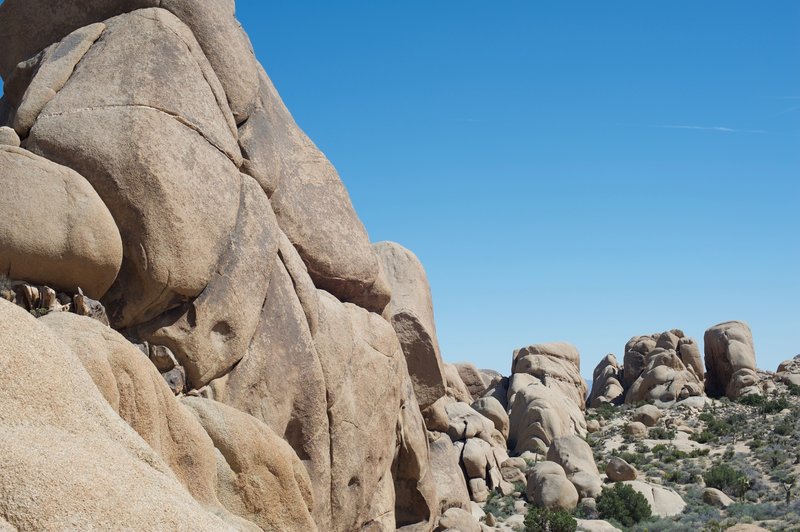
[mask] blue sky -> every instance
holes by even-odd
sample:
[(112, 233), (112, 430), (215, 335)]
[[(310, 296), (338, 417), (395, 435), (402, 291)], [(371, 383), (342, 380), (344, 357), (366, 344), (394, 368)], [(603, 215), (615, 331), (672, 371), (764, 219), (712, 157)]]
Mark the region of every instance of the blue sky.
[(580, 347), (585, 377), (604, 353), (621, 354), (628, 337), (677, 327), (700, 339), (707, 327), (733, 318), (748, 321), (753, 329), (759, 365), (770, 370), (800, 351), (800, 2), (793, 1), (546, 1), (269, 2), (238, 0), (236, 13), (251, 36), (256, 52), (298, 122), (336, 165), (373, 240), (395, 240), (415, 251), (425, 265), (432, 285), (439, 338), (446, 361), (467, 360), (508, 373), (514, 347), (563, 339)]
[(467, 360), (508, 373), (514, 347), (562, 339), (580, 347), (586, 377), (604, 353), (621, 354), (628, 337), (677, 327), (700, 339), (706, 327), (730, 319), (746, 320), (753, 328), (759, 366), (768, 369), (800, 352), (800, 184), (800, 3), (794, 0), (618, 1), (402, 1), (237, 1), (237, 12), (261, 60), (299, 124), (336, 165), (373, 240), (396, 240), (414, 251), (425, 264), (432, 287), (439, 337), (446, 361)]

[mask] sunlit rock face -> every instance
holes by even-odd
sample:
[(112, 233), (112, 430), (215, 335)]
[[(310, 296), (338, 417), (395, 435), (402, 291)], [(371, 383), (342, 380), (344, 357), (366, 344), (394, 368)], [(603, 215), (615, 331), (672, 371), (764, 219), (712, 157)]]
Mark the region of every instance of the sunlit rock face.
[(690, 397), (704, 394), (704, 373), (699, 349), (696, 342), (691, 338), (686, 337), (682, 331), (675, 329), (664, 333), (633, 337), (626, 344), (622, 378), (626, 388), (625, 402), (630, 404), (642, 401), (649, 401), (664, 406)]
[[(463, 500), (468, 488), (460, 467), (490, 459), (496, 466), (478, 477), (489, 488), (496, 486), (506, 439), (486, 417), (486, 434), (462, 438), (469, 460), (442, 445), (433, 457), (422, 410), (447, 397), (450, 384), (437, 344), (430, 291), (422, 266), (412, 252), (392, 242), (373, 246), (334, 167), (293, 120), (263, 68), (257, 62), (230, 0), (7, 0), (0, 5), (0, 35), (0, 67), (5, 93), (0, 105), (0, 179), (7, 194), (1, 200), (0, 261), (11, 278), (0, 286), (5, 327), (0, 333), (4, 365), (31, 357), (44, 364), (29, 391), (7, 384), (15, 406), (4, 413), (4, 427), (29, 427), (23, 432), (6, 431), (3, 505), (5, 521), (17, 528), (111, 528), (122, 521), (140, 529), (211, 530), (433, 530), (444, 500)], [(463, 482), (440, 497), (443, 478), (459, 478)], [(19, 504), (20, 500), (42, 500), (46, 493), (58, 495), (50, 504)], [(42, 460), (42, 449), (50, 449), (60, 461)], [(470, 404), (469, 391), (461, 381), (459, 391)], [(50, 214), (36, 222), (43, 204)]]
[(586, 424), (583, 412), (587, 390), (587, 385), (580, 375), (580, 356), (576, 347), (566, 343), (550, 343), (533, 345), (516, 350), (513, 356), (512, 371), (507, 390), (507, 402), (509, 410), (509, 448), (518, 453), (530, 451), (543, 453), (558, 438), (575, 434), (586, 435)]

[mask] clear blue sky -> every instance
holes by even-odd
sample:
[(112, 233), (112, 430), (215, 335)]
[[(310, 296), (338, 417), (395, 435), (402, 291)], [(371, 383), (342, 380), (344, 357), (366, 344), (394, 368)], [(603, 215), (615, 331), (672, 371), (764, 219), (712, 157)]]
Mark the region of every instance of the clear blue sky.
[(563, 339), (579, 346), (587, 378), (601, 355), (620, 352), (630, 336), (677, 327), (700, 339), (706, 327), (732, 318), (748, 321), (753, 328), (759, 366), (774, 370), (778, 362), (800, 352), (800, 2), (795, 0), (565, 1), (291, 1), (238, 0), (237, 12), (261, 60), (298, 122), (336, 165), (373, 240), (395, 240), (415, 251), (425, 265), (432, 287), (440, 343), (446, 361), (467, 360), (508, 373), (514, 347)]
[(563, 339), (579, 346), (587, 378), (601, 356), (611, 351), (620, 356), (628, 337), (677, 327), (698, 338), (713, 324), (735, 318), (749, 322), (754, 332), (758, 364), (768, 370), (800, 350), (800, 1), (538, 1), (270, 2), (238, 0), (237, 14), (251, 37), (255, 50), (298, 122), (336, 165), (373, 240), (394, 240), (414, 250), (425, 264), (432, 287), (439, 338), (446, 361), (467, 360), (508, 373), (514, 347)]

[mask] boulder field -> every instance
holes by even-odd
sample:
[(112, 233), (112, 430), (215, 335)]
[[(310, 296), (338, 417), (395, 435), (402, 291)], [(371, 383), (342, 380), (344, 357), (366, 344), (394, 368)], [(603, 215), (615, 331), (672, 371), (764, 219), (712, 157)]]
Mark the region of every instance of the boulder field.
[[(5, 0), (0, 11), (0, 43), (0, 72), (5, 84), (0, 106), (0, 380), (0, 448), (0, 525), (22, 530), (103, 529), (362, 531), (492, 530), (481, 506), (496, 495), (526, 497), (529, 504), (570, 510), (599, 498), (604, 482), (628, 482), (659, 506), (662, 516), (681, 509), (682, 502), (637, 479), (636, 468), (618, 459), (601, 475), (585, 437), (600, 428), (586, 422), (586, 408), (646, 401), (655, 405), (640, 414), (640, 436), (666, 406), (693, 397), (760, 393), (752, 336), (744, 322), (725, 322), (706, 331), (704, 366), (697, 343), (678, 330), (630, 339), (621, 364), (610, 354), (595, 369), (591, 394), (581, 376), (579, 350), (564, 342), (529, 345), (514, 351), (509, 377), (465, 363), (445, 364), (437, 338), (432, 297), (424, 267), (414, 253), (395, 242), (371, 242), (334, 167), (294, 121), (237, 22), (232, 0)], [(800, 364), (789, 360), (779, 368), (785, 382), (800, 382)]]

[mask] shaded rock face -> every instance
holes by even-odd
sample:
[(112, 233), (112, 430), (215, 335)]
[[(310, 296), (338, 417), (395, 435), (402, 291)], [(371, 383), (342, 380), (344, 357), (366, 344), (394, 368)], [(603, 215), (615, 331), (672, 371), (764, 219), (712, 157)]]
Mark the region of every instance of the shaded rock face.
[(607, 403), (617, 404), (623, 401), (625, 391), (622, 385), (622, 368), (613, 354), (607, 354), (596, 367), (593, 373), (592, 389), (587, 404), (592, 408), (597, 408)]
[(400, 341), (414, 387), (414, 391), (421, 408), (425, 409), (445, 394), (445, 377), (435, 327), (431, 294), (426, 274), (422, 265), (413, 253), (399, 245), (391, 242), (381, 242), (373, 246), (391, 290), (392, 295), (388, 305), (384, 310), (383, 315), (392, 325)]
[[(455, 368), (447, 375), (437, 344), (430, 290), (421, 264), (411, 252), (395, 244), (372, 245), (333, 166), (294, 122), (266, 73), (257, 64), (229, 0), (91, 0), (87, 1), (7, 0), (0, 5), (0, 33), (0, 73), (5, 79), (0, 126), (0, 181), (8, 192), (0, 202), (5, 221), (0, 223), (0, 259), (14, 289), (0, 295), (32, 310), (70, 310), (99, 319), (55, 312), (38, 322), (24, 311), (2, 300), (3, 323), (21, 323), (14, 335), (0, 330), (1, 359), (11, 372), (21, 354), (56, 359), (54, 370), (36, 369), (38, 392), (65, 398), (63, 405), (44, 405), (28, 391), (9, 385), (16, 398), (4, 402), (9, 427), (29, 423), (29, 429), (7, 431), (3, 485), (20, 495), (0, 494), (8, 523), (19, 528), (112, 528), (112, 522), (128, 522), (133, 528), (189, 530), (432, 530), (444, 505), (470, 503), (462, 450), (480, 446), (470, 467), (487, 460), (480, 479), (489, 490), (501, 484), (499, 466), (505, 458), (505, 438), (493, 422), (479, 415), (482, 429), (443, 450), (430, 444), (420, 405), (427, 411), (454, 392), (469, 404), (473, 398)], [(36, 223), (34, 202), (46, 202), (56, 215)], [(45, 449), (62, 449), (61, 463), (47, 464)], [(105, 495), (105, 501), (78, 494), (93, 486)], [(444, 404), (439, 404), (443, 429), (452, 424)], [(58, 500), (45, 502), (48, 485)]]
[(653, 401), (661, 405), (667, 405), (694, 396), (702, 395), (704, 390), (704, 373), (700, 359), (699, 348), (694, 340), (685, 336), (682, 331), (676, 329), (662, 333), (631, 338), (625, 346), (623, 381), (626, 388), (625, 402), (629, 404), (644, 400)]
[(744, 395), (755, 393), (759, 393), (758, 383), (759, 379), (756, 369), (755, 352), (751, 330), (746, 323), (739, 321), (730, 321), (713, 326), (706, 331), (704, 337), (705, 361), (708, 377), (706, 384), (706, 390), (708, 394), (715, 397), (726, 396), (731, 399), (736, 399)]

